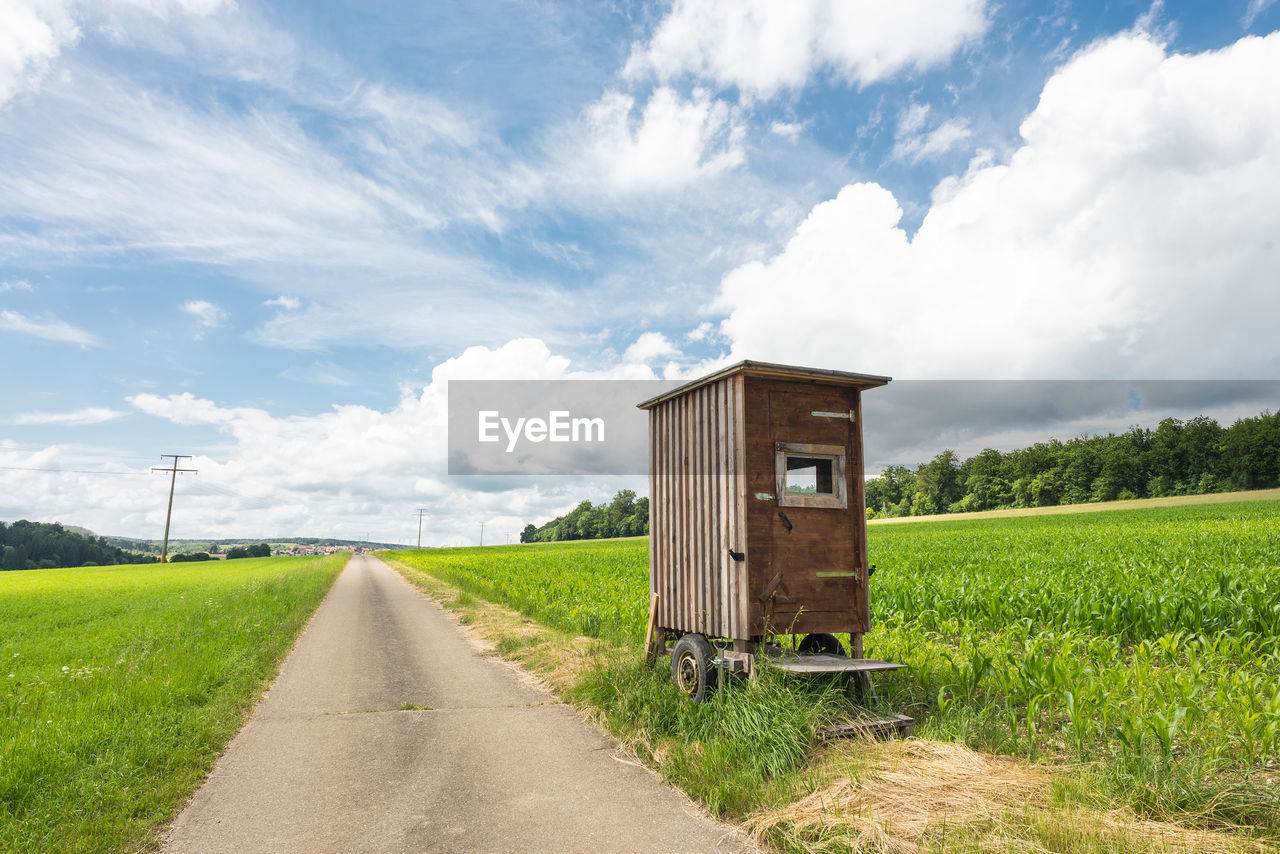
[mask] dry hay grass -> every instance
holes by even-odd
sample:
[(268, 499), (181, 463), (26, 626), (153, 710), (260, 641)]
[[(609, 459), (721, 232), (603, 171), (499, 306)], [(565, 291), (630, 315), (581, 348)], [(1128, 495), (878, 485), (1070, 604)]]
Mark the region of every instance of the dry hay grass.
[(1262, 849), (1252, 843), (1226, 834), (1189, 829), (1175, 824), (1145, 820), (1123, 809), (1107, 812), (1051, 805), (1053, 771), (1015, 758), (979, 754), (962, 745), (916, 739), (880, 743), (857, 741), (833, 750), (823, 761), (828, 768), (846, 770), (823, 788), (785, 807), (752, 816), (745, 824), (760, 840), (784, 841), (790, 849), (814, 851), (862, 851), (895, 854), (925, 850), (1013, 851), (1042, 852), (1069, 850), (1168, 852), (1196, 851), (1211, 854)]
[(883, 743), (854, 742), (834, 752), (873, 751), (876, 755), (873, 766), (858, 779), (848, 775), (788, 806), (752, 817), (747, 826), (762, 838), (778, 830), (788, 837), (826, 839), (834, 835), (852, 837), (849, 842), (867, 850), (891, 852), (916, 851), (933, 831), (945, 824), (993, 820), (1010, 807), (1046, 799), (1049, 777), (1042, 768), (999, 757), (985, 757), (961, 745), (913, 739)]
[(602, 641), (584, 637), (568, 639), (553, 633), (544, 633), (536, 642), (509, 653), (509, 657), (538, 673), (540, 678), (559, 693), (566, 691), (576, 683), (587, 669), (599, 666), (600, 656), (610, 651)]

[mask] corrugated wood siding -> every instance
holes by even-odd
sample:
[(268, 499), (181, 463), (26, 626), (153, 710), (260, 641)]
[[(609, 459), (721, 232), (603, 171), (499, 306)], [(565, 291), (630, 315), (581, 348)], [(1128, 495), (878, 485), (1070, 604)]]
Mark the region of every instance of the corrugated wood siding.
[(743, 456), (743, 379), (739, 374), (704, 386), (650, 408), (650, 588), (659, 594), (657, 623), (660, 627), (721, 637), (745, 639), (748, 635), (748, 560), (734, 562), (728, 551), (747, 552)]

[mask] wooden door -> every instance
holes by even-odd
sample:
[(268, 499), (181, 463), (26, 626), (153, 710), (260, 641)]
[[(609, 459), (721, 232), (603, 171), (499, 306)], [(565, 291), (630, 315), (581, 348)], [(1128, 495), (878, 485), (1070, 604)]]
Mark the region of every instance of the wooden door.
[(772, 591), (765, 589), (767, 618), (774, 633), (862, 632), (866, 580), (859, 513), (861, 459), (856, 423), (857, 391), (843, 387), (814, 385), (790, 389), (774, 387), (768, 395), (770, 435), (773, 453), (775, 511), (771, 520), (770, 559)]

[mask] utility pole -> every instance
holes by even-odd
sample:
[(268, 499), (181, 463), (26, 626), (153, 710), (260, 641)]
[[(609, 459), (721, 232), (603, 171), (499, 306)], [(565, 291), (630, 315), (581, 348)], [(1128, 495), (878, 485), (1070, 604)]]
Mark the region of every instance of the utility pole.
[(161, 454), (162, 459), (172, 458), (172, 467), (153, 467), (151, 471), (171, 472), (171, 486), (169, 496), (164, 536), (160, 561), (163, 565), (167, 559), (167, 544), (169, 536), (174, 490), (176, 482), (176, 475), (179, 471), (184, 472), (196, 472), (196, 469), (178, 469), (178, 463), (179, 459), (191, 459), (191, 455), (179, 455)]
[(417, 548), (421, 550), (422, 517), (426, 514), (425, 510), (420, 508), (417, 513), (418, 517), (418, 535)]
[(484, 531), (485, 523), (482, 521), (480, 531), (480, 546), (484, 546)]

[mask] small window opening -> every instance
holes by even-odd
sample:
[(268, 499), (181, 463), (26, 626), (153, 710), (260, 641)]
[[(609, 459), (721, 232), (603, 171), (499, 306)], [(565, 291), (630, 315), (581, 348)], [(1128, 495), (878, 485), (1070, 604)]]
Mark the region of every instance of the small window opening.
[(846, 471), (846, 447), (841, 445), (775, 442), (775, 492), (779, 506), (848, 509), (848, 493)]
[(797, 495), (835, 495), (833, 458), (792, 455), (786, 455), (786, 493)]

